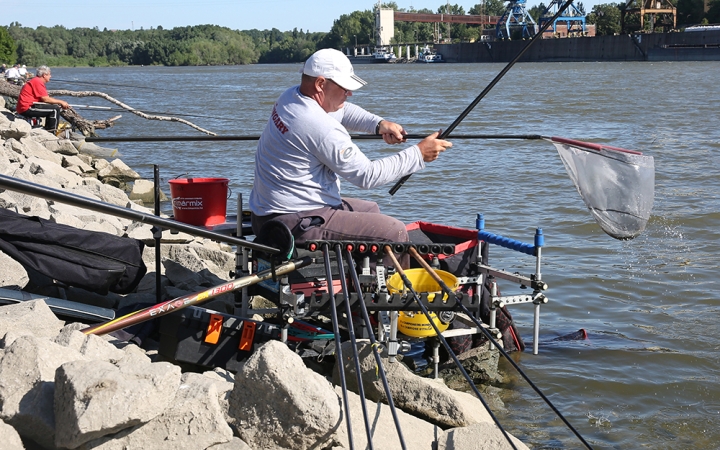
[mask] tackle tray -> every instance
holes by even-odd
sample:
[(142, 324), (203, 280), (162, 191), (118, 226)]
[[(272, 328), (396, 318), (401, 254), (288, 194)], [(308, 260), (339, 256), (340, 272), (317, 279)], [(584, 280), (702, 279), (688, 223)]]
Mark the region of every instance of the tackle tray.
[(166, 360), (188, 363), (208, 368), (220, 367), (232, 372), (237, 372), (241, 366), (241, 362), (251, 355), (255, 348), (268, 340), (280, 338), (280, 328), (276, 325), (252, 320), (199, 307), (191, 306), (161, 317), (160, 324), (160, 338), (159, 355)]

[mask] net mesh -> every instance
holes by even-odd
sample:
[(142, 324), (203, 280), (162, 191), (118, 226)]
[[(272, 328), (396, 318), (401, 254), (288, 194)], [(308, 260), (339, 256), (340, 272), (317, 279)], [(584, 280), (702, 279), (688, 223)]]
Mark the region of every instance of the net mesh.
[(560, 138), (551, 138), (551, 142), (555, 145), (569, 175), (582, 198), (597, 222), (606, 233), (614, 238), (623, 240), (632, 239), (644, 230), (651, 214), (654, 200), (654, 160), (652, 156), (645, 156), (639, 153), (617, 148)]

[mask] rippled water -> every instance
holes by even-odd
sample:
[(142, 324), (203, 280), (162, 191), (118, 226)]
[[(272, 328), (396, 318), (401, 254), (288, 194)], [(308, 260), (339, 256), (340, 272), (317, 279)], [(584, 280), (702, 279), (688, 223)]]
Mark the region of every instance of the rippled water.
[[(415, 176), (392, 198), (386, 188), (362, 192), (344, 185), (345, 193), (378, 201), (383, 210), (407, 222), (421, 220), (472, 228), (476, 213), (486, 214), (487, 230), (531, 243), (535, 227), (542, 227), (545, 235), (543, 278), (549, 283), (549, 302), (542, 310), (539, 356), (526, 351), (515, 359), (551, 401), (594, 448), (710, 449), (720, 440), (720, 326), (720, 301), (718, 292), (719, 234), (720, 89), (717, 80), (720, 63), (549, 63), (517, 64), (458, 127), (456, 133), (537, 134), (567, 137), (640, 150), (656, 158), (655, 212), (643, 236), (621, 243), (604, 234), (592, 220), (550, 143), (533, 140), (497, 141), (455, 140), (453, 150)], [(260, 65), (240, 67), (76, 69), (54, 68), (50, 89), (101, 90), (136, 108), (157, 112), (194, 114), (186, 119), (220, 134), (259, 135), (277, 96), (287, 87), (299, 81), (298, 65)], [(353, 97), (353, 102), (404, 125), (410, 133), (428, 133), (449, 125), (504, 66), (499, 64), (396, 65), (356, 67), (358, 74), (370, 83)], [(156, 163), (164, 180), (180, 175), (230, 178), (233, 193), (250, 193), (255, 142), (117, 143), (124, 161), (149, 179)], [(522, 380), (514, 382), (514, 395), (500, 419), (507, 429), (535, 448), (582, 448), (581, 443)], [(197, 135), (196, 131), (177, 123), (146, 121), (125, 112), (116, 127), (100, 132), (104, 136)], [(501, 249), (491, 249), (491, 262), (498, 267), (530, 274), (533, 261)], [(522, 304), (511, 309), (526, 342), (532, 341), (532, 308)], [(397, 151), (378, 142), (363, 141), (358, 145), (373, 158)], [(550, 342), (553, 338), (584, 328), (589, 332), (589, 340)], [(109, 106), (98, 99), (80, 98), (70, 103)], [(116, 113), (88, 111), (87, 117), (106, 118)], [(100, 83), (89, 87), (65, 82), (73, 80)]]

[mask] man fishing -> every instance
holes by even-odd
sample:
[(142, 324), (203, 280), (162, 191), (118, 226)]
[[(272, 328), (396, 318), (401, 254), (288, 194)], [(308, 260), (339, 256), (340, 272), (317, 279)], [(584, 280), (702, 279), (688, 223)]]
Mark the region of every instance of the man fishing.
[(49, 95), (45, 85), (51, 80), (51, 71), (47, 66), (43, 65), (37, 69), (36, 76), (29, 80), (22, 88), (19, 95), (16, 108), (16, 112), (26, 117), (45, 117), (45, 123), (44, 128), (50, 131), (54, 131), (57, 127), (60, 110), (70, 108), (69, 104), (65, 101), (53, 98)]
[(322, 49), (313, 54), (303, 65), (301, 84), (285, 91), (276, 102), (257, 148), (254, 185), (250, 197), (253, 231), (257, 234), (265, 222), (274, 219), (284, 223), (291, 231), (298, 242), (313, 240), (347, 240), (408, 242), (408, 235), (403, 222), (380, 213), (377, 203), (359, 199), (340, 197), (340, 177), (363, 189), (374, 188), (423, 169), (426, 163), (436, 160), (441, 152), (452, 146), (450, 142), (438, 139), (438, 132), (391, 156), (372, 161), (353, 143), (348, 131), (380, 134), (388, 145), (405, 142), (405, 132), (401, 125), (383, 119), (347, 101), (353, 92), (366, 84), (354, 71), (351, 62), (342, 52), (332, 49)]

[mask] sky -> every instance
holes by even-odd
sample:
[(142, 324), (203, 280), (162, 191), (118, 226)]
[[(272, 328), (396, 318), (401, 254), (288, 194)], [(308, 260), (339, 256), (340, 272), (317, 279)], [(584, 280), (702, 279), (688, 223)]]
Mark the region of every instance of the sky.
[[(0, 0), (0, 25), (8, 25), (13, 22), (19, 22), (22, 26), (31, 27), (61, 25), (70, 29), (79, 27), (127, 30), (147, 29), (161, 26), (166, 29), (183, 26), (209, 24), (223, 26), (235, 30), (258, 29), (262, 30), (276, 28), (282, 31), (289, 31), (295, 28), (313, 32), (328, 32), (334, 21), (344, 14), (349, 14), (357, 10), (371, 10), (376, 2), (369, 0), (201, 0), (66, 0), (46, 2), (38, 2), (34, 0)], [(400, 8), (430, 9), (436, 11), (439, 6), (446, 3), (442, 0), (401, 0), (396, 2)], [(461, 5), (466, 11), (482, 1), (478, 0), (467, 1), (455, 0), (449, 3)], [(608, 3), (609, 1), (586, 1), (582, 2), (588, 12), (595, 3)], [(527, 0), (527, 8), (540, 4), (540, 0)]]

